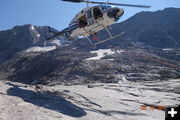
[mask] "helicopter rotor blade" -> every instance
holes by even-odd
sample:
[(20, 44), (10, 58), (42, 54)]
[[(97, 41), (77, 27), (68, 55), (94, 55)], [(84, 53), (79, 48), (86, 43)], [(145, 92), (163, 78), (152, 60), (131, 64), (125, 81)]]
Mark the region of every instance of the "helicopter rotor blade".
[(120, 6), (135, 7), (148, 8), (152, 7), (151, 6), (141, 5), (127, 4), (116, 3), (106, 2), (98, 2), (86, 0), (62, 0), (60, 1), (70, 2), (81, 3), (81, 2), (85, 3), (96, 4), (106, 4), (107, 6), (107, 4), (111, 5)]
[(69, 2), (73, 2), (77, 3), (84, 2), (84, 0), (60, 0), (62, 1)]
[(87, 3), (96, 4), (106, 4), (118, 6), (122, 6), (133, 7), (139, 7), (146, 8), (150, 8), (152, 6), (141, 5), (127, 4), (115, 3), (107, 2), (109, 3), (105, 2), (98, 2), (90, 1)]

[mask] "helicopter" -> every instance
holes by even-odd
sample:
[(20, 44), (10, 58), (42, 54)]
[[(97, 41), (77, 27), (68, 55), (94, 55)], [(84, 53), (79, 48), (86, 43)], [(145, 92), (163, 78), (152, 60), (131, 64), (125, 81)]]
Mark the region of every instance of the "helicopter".
[[(72, 20), (67, 28), (66, 28), (59, 32), (54, 32), (54, 31), (50, 29), (48, 30), (54, 34), (46, 40), (51, 40), (60, 36), (69, 40), (74, 40), (78, 38), (79, 37), (85, 37), (93, 47), (97, 45), (118, 37), (122, 36), (124, 33), (124, 32), (117, 35), (113, 36), (110, 31), (110, 26), (116, 23), (124, 13), (124, 11), (122, 8), (114, 7), (115, 6), (123, 6), (134, 7), (149, 8), (152, 6), (141, 5), (125, 4), (115, 3), (109, 2), (109, 0), (106, 2), (98, 2), (87, 0), (59, 0), (65, 2), (81, 3), (85, 3), (88, 5), (78, 13), (76, 15)], [(109, 36), (110, 37), (104, 40), (99, 40), (97, 37), (98, 34), (96, 33), (98, 32), (103, 29), (107, 30), (106, 31)], [(89, 4), (99, 4), (94, 6), (89, 6)], [(98, 42), (94, 43), (92, 42), (92, 40), (96, 40)]]

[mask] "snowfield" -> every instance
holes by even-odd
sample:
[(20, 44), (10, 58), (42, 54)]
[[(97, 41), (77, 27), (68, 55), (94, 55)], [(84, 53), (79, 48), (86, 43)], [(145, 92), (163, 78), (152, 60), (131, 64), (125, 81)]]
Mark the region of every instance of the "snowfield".
[(36, 46), (34, 47), (29, 48), (25, 51), (28, 52), (36, 52), (45, 51), (43, 52), (51, 51), (57, 48), (55, 47), (57, 46), (53, 46), (41, 47)]
[(99, 60), (107, 55), (111, 55), (116, 53), (116, 52), (120, 54), (120, 53), (125, 51), (121, 50), (123, 51), (119, 50), (117, 51), (113, 51), (110, 49), (101, 49), (93, 51), (89, 52), (91, 53), (96, 53), (97, 55), (97, 56), (85, 59), (88, 60)]
[[(159, 81), (139, 82), (135, 82), (123, 81), (118, 84), (100, 84), (78, 85), (66, 86), (62, 85), (48, 86), (41, 86), (27, 85), (19, 83), (4, 81), (0, 81), (0, 120), (165, 120), (165, 111), (156, 109), (151, 111), (148, 106), (166, 106), (180, 105), (180, 80), (170, 80), (168, 81)], [(147, 110), (141, 110), (142, 105), (147, 106)]]

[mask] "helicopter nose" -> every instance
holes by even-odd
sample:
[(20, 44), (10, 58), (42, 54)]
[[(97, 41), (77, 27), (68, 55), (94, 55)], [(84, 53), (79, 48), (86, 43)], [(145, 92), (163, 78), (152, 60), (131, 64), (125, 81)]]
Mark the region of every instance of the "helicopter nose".
[(115, 18), (115, 20), (117, 20), (124, 14), (124, 10), (119, 8), (112, 8), (108, 11), (107, 15), (111, 18)]

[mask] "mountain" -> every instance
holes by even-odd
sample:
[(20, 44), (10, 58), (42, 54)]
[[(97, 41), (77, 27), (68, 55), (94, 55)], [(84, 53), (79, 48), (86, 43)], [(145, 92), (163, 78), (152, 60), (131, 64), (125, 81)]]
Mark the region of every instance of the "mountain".
[[(16, 26), (10, 30), (4, 31), (0, 31), (0, 63), (5, 61), (10, 58), (12, 58), (15, 54), (24, 50), (30, 47), (35, 46), (42, 46), (44, 45), (44, 41), (50, 36), (51, 36), (52, 33), (49, 32), (49, 27), (47, 26), (34, 26), (29, 24), (29, 25), (20, 26)], [(50, 28), (56, 31), (58, 31), (52, 28)]]
[[(119, 80), (140, 81), (145, 81), (173, 79), (180, 79), (180, 31), (179, 27), (180, 23), (180, 9), (176, 8), (168, 8), (162, 11), (150, 12), (142, 12), (135, 15), (124, 22), (113, 25), (111, 30), (114, 35), (125, 31), (125, 35), (107, 42), (107, 44), (102, 44), (94, 48), (90, 47), (88, 41), (84, 39), (78, 40), (67, 46), (61, 46), (54, 50), (54, 48), (40, 48), (34, 46), (42, 46), (46, 37), (52, 34), (48, 32), (48, 27), (40, 27), (29, 25), (15, 27), (11, 30), (0, 32), (0, 40), (2, 43), (0, 46), (1, 50), (0, 55), (2, 56), (4, 63), (0, 65), (0, 76), (12, 81), (16, 81), (28, 84), (76, 84), (98, 82), (103, 82), (107, 83), (118, 82)], [(106, 37), (105, 30), (98, 33), (100, 37)], [(10, 58), (9, 61), (5, 59)]]
[[(114, 34), (119, 34), (117, 33), (125, 32), (125, 36), (120, 40), (124, 41), (130, 41), (136, 44), (140, 43), (144, 45), (149, 46), (160, 48), (179, 48), (180, 46), (180, 8), (166, 8), (166, 9), (153, 12), (141, 12), (136, 14), (132, 17), (125, 21), (114, 25), (111, 27), (113, 28), (112, 30)], [(119, 45), (117, 42), (116, 43)]]

